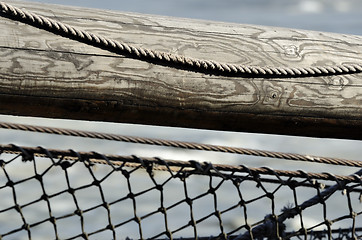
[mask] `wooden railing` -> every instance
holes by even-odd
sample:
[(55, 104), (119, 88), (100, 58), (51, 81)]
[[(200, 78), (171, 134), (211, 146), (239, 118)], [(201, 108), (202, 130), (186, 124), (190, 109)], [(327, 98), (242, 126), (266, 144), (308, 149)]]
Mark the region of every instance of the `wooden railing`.
[[(132, 58), (61, 36), (6, 17), (2, 12), (0, 20), (0, 113), (5, 114), (73, 119), (80, 119), (221, 130), (339, 138), (362, 139), (362, 72), (330, 73), (298, 77), (284, 76), (264, 76), (221, 74), (203, 72)], [(93, 33), (134, 46), (195, 58), (248, 66), (293, 68), (342, 66), (346, 64), (362, 64), (362, 37), (298, 30), (205, 21), (115, 12), (96, 9), (89, 9), (12, 1), (6, 1), (16, 6)]]

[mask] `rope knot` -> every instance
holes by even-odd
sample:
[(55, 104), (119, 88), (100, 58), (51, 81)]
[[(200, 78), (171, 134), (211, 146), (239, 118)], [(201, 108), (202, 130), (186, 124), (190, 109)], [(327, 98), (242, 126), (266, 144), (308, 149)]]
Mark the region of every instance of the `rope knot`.
[(34, 155), (31, 153), (30, 153), (21, 147), (17, 146), (13, 144), (11, 144), (11, 146), (21, 152), (21, 154), (20, 154), (22, 158), (22, 160), (23, 162), (32, 161), (34, 160)]

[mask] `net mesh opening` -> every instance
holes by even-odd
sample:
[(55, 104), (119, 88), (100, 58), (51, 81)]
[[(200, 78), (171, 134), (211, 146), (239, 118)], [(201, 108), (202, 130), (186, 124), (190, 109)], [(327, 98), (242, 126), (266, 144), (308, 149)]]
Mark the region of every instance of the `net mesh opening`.
[(362, 196), (361, 177), (362, 171), (357, 168), (348, 176), (302, 171), (275, 170), (269, 167), (254, 168), (243, 165), (215, 164), (193, 160), (187, 161), (135, 156), (110, 155), (94, 152), (79, 152), (71, 150), (49, 149), (10, 145), (0, 145), (0, 239), (362, 239)]

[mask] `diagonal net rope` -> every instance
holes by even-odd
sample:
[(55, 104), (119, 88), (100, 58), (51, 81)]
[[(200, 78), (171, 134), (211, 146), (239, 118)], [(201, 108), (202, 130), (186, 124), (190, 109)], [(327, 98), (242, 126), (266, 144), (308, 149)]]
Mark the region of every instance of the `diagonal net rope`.
[[(335, 176), (331, 174), (322, 175), (309, 173), (279, 171), (262, 168), (250, 168), (243, 166), (214, 165), (209, 163), (188, 162), (131, 156), (105, 155), (93, 152), (82, 152), (37, 148), (21, 147), (14, 145), (0, 145), (0, 176), (5, 176), (0, 183), (0, 193), (2, 197), (0, 204), (0, 220), (12, 215), (13, 221), (5, 221), (0, 230), (0, 239), (11, 239), (24, 237), (30, 239), (40, 237), (60, 239), (123, 239), (127, 236), (139, 239), (228, 239), (301, 239), (300, 236), (312, 239), (359, 239), (362, 235), (362, 230), (357, 220), (362, 216), (362, 212), (356, 203), (352, 204), (355, 198), (361, 199), (362, 184), (361, 179), (362, 169), (350, 176)], [(334, 218), (327, 218), (327, 207), (331, 204), (330, 199), (338, 192), (343, 192), (343, 197), (338, 201), (339, 206), (346, 205), (346, 211), (344, 215)], [(283, 189), (292, 192), (294, 206), (290, 205), (283, 208), (281, 214), (277, 214), (276, 206)], [(252, 216), (258, 214), (253, 206), (263, 204), (266, 211), (268, 201), (272, 210), (262, 221), (256, 221)], [(320, 221), (309, 227), (306, 212), (318, 205), (322, 207), (322, 218), (316, 214), (312, 216)], [(46, 183), (49, 178), (63, 179), (66, 183), (64, 187), (50, 186)], [(29, 208), (38, 209), (40, 204), (46, 205), (47, 213), (29, 216)], [(288, 220), (295, 217), (299, 218), (301, 222), (295, 230), (288, 229)], [(30, 182), (34, 182), (31, 190), (25, 197), (18, 189)], [(298, 203), (298, 198), (306, 198), (307, 191), (302, 191), (306, 187), (316, 191), (302, 203)], [(82, 184), (76, 182), (73, 174), (81, 174), (83, 179), (90, 179)], [(274, 185), (268, 185), (261, 175), (268, 175), (275, 180)], [(335, 183), (324, 190), (320, 188), (324, 179)], [(239, 224), (230, 226), (227, 221), (231, 217), (242, 220)], [(338, 223), (342, 224), (346, 219), (351, 222), (350, 227), (334, 228)], [(95, 226), (88, 226), (93, 215), (100, 222)], [(65, 221), (69, 221), (80, 228), (75, 230), (69, 226), (64, 228)], [(26, 170), (26, 176), (20, 177), (17, 173), (23, 165)], [(167, 175), (158, 175), (157, 167), (163, 167)], [(231, 198), (228, 204), (221, 204), (225, 194)], [(257, 193), (250, 190), (250, 182), (256, 184)], [(38, 228), (46, 228), (46, 232), (36, 233)], [(200, 205), (207, 208), (207, 212), (200, 212)], [(196, 192), (191, 188), (204, 186)], [(174, 218), (183, 220), (175, 225)], [(327, 230), (318, 230), (319, 226), (324, 226)], [(151, 224), (152, 232), (147, 228), (147, 224)], [(180, 192), (174, 199), (175, 190)], [(56, 207), (62, 205), (62, 212)], [(199, 238), (200, 234), (210, 236)], [(119, 185), (125, 186), (117, 191)], [(15, 166), (17, 171), (11, 171)], [(19, 220), (15, 221), (14, 214)], [(27, 200), (31, 194), (31, 200)], [(211, 225), (213, 229), (207, 228)]]
[(0, 15), (4, 17), (23, 22), (32, 26), (46, 30), (59, 35), (97, 47), (108, 50), (112, 52), (141, 60), (176, 68), (221, 75), (232, 75), (254, 77), (299, 77), (358, 73), (362, 72), (362, 63), (348, 64), (328, 66), (292, 67), (249, 66), (237, 64), (222, 63), (210, 60), (204, 60), (163, 52), (152, 50), (145, 48), (137, 47), (76, 28), (60, 22), (37, 14), (20, 9), (0, 1)]
[[(305, 209), (321, 202), (324, 202), (330, 197), (339, 189), (343, 189), (348, 182), (342, 181), (328, 188), (314, 197), (306, 201), (301, 204), (296, 208), (289, 209), (285, 209), (283, 213), (275, 217), (269, 218), (262, 224), (259, 225), (252, 230), (252, 236), (258, 238), (256, 237), (261, 237), (265, 236), (264, 232), (269, 232), (268, 228), (269, 228), (275, 224), (277, 227), (283, 224), (284, 221), (289, 218), (292, 218)], [(239, 236), (234, 240), (245, 240), (250, 239), (251, 234), (248, 232)], [(357, 172), (353, 175), (362, 176), (362, 169)]]
[(253, 149), (234, 147), (222, 146), (207, 144), (179, 141), (174, 141), (159, 139), (136, 137), (121, 135), (96, 132), (75, 130), (71, 129), (47, 127), (14, 123), (0, 122), (0, 128), (6, 129), (26, 131), (59, 135), (106, 140), (118, 141), (132, 143), (144, 144), (161, 146), (178, 148), (192, 150), (199, 150), (246, 155), (261, 157), (275, 158), (279, 159), (301, 161), (337, 165), (339, 165), (362, 168), (362, 161), (351, 160), (327, 157), (305, 155), (289, 153), (269, 151)]

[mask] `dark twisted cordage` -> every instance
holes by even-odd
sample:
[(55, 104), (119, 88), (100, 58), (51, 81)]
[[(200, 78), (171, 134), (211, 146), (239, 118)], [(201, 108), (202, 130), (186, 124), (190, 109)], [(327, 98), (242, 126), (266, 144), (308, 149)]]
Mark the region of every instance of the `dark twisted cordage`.
[[(305, 201), (297, 207), (291, 208), (287, 208), (283, 209), (283, 213), (282, 213), (273, 219), (277, 219), (279, 225), (283, 224), (283, 222), (287, 219), (293, 218), (301, 212), (301, 211), (311, 207), (322, 202), (324, 202), (338, 190), (344, 189), (349, 182), (347, 181), (337, 181), (337, 184), (329, 187), (324, 191)], [(273, 224), (272, 220), (266, 218), (265, 222), (253, 228), (252, 231), (253, 237), (257, 239), (261, 237), (265, 236), (265, 232), (276, 233), (275, 229), (269, 229), (271, 228), (275, 228), (275, 224)], [(238, 240), (250, 240), (250, 233), (246, 232), (233, 239)], [(362, 170), (362, 168), (351, 176), (359, 177), (361, 180)], [(360, 179), (360, 183), (362, 187), (362, 182)]]
[(362, 180), (360, 176), (355, 174), (350, 176), (336, 175), (329, 173), (319, 173), (305, 172), (301, 170), (297, 171), (280, 170), (276, 170), (266, 167), (255, 168), (242, 165), (233, 166), (233, 165), (202, 163), (192, 160), (188, 161), (165, 159), (145, 157), (102, 154), (95, 152), (78, 152), (71, 150), (45, 149), (41, 147), (27, 147), (12, 145), (0, 145), (0, 153), (11, 154), (18, 154), (22, 156), (24, 161), (32, 161), (34, 156), (39, 157), (56, 158), (64, 160), (77, 161), (88, 161), (89, 163), (104, 164), (112, 166), (124, 166), (126, 162), (133, 167), (141, 165), (146, 168), (155, 166), (156, 168), (159, 166), (164, 166), (169, 171), (180, 171), (180, 168), (186, 170), (194, 169), (198, 173), (208, 175), (213, 172), (218, 173), (222, 178), (223, 174), (219, 171), (223, 171), (237, 173), (246, 173), (254, 177), (258, 178), (258, 175), (265, 175), (274, 176), (280, 179), (280, 177), (293, 177), (306, 179), (329, 180), (334, 181), (338, 180), (341, 181), (360, 183)]
[(198, 72), (206, 72), (211, 74), (224, 75), (230, 75), (254, 77), (300, 77), (325, 75), (346, 74), (358, 73), (362, 72), (362, 63), (348, 64), (328, 66), (293, 67), (249, 66), (238, 64), (222, 63), (210, 60), (197, 59), (175, 54), (152, 50), (145, 48), (137, 47), (111, 39), (86, 31), (82, 30), (52, 19), (20, 9), (0, 1), (0, 15), (4, 17), (23, 22), (32, 26), (46, 30), (53, 33), (97, 47), (108, 50), (112, 52), (141, 60), (176, 68), (192, 70)]
[(362, 167), (362, 161), (349, 160), (336, 158), (322, 157), (313, 156), (296, 154), (279, 152), (252, 149), (235, 147), (222, 146), (189, 142), (165, 140), (160, 139), (136, 137), (113, 134), (102, 133), (96, 132), (75, 130), (62, 128), (55, 128), (21, 124), (0, 122), (0, 128), (6, 129), (27, 131), (60, 135), (97, 139), (108, 140), (132, 143), (153, 145), (186, 149), (191, 150), (198, 150), (218, 152), (236, 154), (280, 159), (311, 162), (354, 167)]

